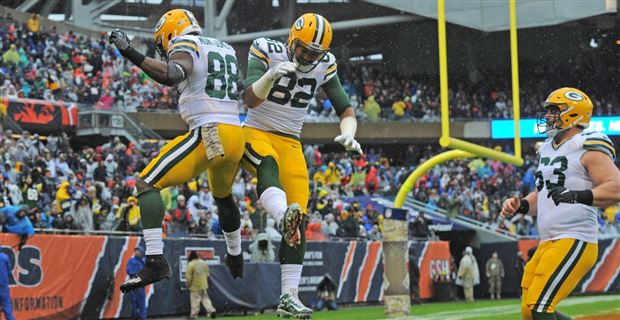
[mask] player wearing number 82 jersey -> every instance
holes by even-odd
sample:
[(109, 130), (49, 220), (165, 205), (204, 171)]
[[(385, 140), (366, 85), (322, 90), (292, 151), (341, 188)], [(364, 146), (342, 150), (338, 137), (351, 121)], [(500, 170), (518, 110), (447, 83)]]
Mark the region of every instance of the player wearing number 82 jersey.
[(308, 104), (319, 88), (323, 88), (340, 119), (341, 134), (334, 139), (348, 150), (362, 153), (360, 145), (354, 138), (357, 126), (354, 112), (337, 76), (336, 58), (328, 52), (332, 37), (332, 30), (326, 18), (316, 14), (303, 14), (292, 26), (287, 44), (266, 38), (255, 39), (250, 48), (246, 82), (245, 101), (250, 108), (244, 126), (246, 148), (242, 165), (258, 177), (257, 193), (263, 206), (279, 225), (283, 235), (279, 253), (281, 266), (282, 293), (277, 311), (281, 315), (307, 319), (313, 312), (299, 301), (297, 292), (301, 276), (305, 247), (305, 229), (302, 220), (307, 208), (309, 193), (308, 172), (300, 140), (300, 136)]
[(243, 273), (243, 259), (240, 243), (240, 219), (239, 210), (231, 194), (234, 181), (244, 149), (243, 130), (239, 122), (237, 84), (239, 71), (234, 49), (226, 43), (216, 39), (201, 36), (201, 28), (192, 14), (188, 10), (176, 9), (165, 13), (157, 23), (154, 34), (156, 49), (165, 61), (148, 58), (132, 48), (127, 35), (117, 29), (110, 34), (110, 42), (115, 44), (121, 53), (159, 83), (170, 86), (177, 86), (180, 92), (179, 107), (182, 119), (188, 124), (190, 131), (166, 144), (141, 173), (137, 183), (138, 195), (146, 245), (146, 266), (134, 277), (121, 285), (121, 290), (125, 292), (169, 277), (171, 273), (170, 267), (163, 255), (162, 226), (164, 207), (159, 191), (165, 188), (187, 182), (207, 170), (209, 183), (218, 208), (219, 218), (227, 242), (227, 253), (225, 261), (234, 277), (241, 277)]
[(505, 216), (515, 213), (534, 215), (538, 217), (537, 223), (541, 243), (526, 265), (521, 284), (523, 290), (522, 303), (522, 319), (566, 319), (555, 310), (558, 303), (572, 292), (584, 275), (592, 268), (597, 258), (597, 207), (606, 207), (620, 201), (620, 173), (614, 164), (615, 150), (610, 139), (603, 133), (582, 131), (589, 126), (593, 108), (592, 102), (586, 94), (575, 88), (561, 88), (551, 93), (545, 102), (544, 109), (539, 116), (539, 128), (550, 137), (538, 148), (539, 164), (536, 173), (536, 190), (522, 199), (512, 198), (504, 202), (501, 214)]

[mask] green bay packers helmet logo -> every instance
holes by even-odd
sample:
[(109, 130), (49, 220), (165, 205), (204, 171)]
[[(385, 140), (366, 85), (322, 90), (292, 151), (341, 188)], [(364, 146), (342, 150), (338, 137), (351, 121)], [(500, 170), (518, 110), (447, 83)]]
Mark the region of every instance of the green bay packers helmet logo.
[(162, 16), (156, 25), (155, 29), (155, 33), (159, 32), (161, 28), (162, 28), (165, 23), (167, 19), (167, 16), (165, 15), (163, 16)]
[(302, 30), (302, 29), (304, 25), (304, 21), (303, 17), (299, 17), (294, 24), (295, 29), (298, 31)]
[(565, 92), (564, 96), (569, 99), (575, 101), (581, 101), (584, 99), (582, 95), (580, 93), (573, 91), (569, 91)]

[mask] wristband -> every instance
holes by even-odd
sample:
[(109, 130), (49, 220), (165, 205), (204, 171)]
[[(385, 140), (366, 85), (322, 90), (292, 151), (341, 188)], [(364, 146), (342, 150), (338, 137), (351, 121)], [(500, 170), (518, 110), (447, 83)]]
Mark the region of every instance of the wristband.
[(126, 50), (122, 51), (121, 50), (121, 54), (137, 66), (139, 67), (146, 57), (141, 53), (130, 46)]
[(576, 196), (576, 200), (577, 202), (585, 205), (592, 206), (593, 204), (593, 194), (592, 190), (577, 190), (579, 191), (575, 191)]
[(517, 213), (527, 214), (529, 211), (530, 207), (529, 202), (525, 199), (521, 199), (520, 201), (520, 205), (516, 212)]

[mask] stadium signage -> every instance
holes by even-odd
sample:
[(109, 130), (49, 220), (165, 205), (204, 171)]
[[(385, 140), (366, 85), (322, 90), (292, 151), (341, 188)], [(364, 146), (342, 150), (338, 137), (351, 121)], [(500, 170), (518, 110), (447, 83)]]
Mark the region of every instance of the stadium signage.
[(9, 276), (9, 285), (12, 287), (16, 286), (29, 287), (37, 287), (41, 282), (43, 273), (41, 263), (41, 252), (39, 248), (35, 246), (26, 245), (19, 250), (13, 247), (3, 245), (0, 247), (0, 251), (6, 254), (13, 268), (13, 269)]
[[(590, 131), (595, 131), (604, 133), (609, 136), (620, 135), (620, 117), (593, 117), (587, 130)], [(514, 138), (514, 120), (491, 120), (491, 139), (509, 139)], [(538, 133), (538, 127), (535, 119), (528, 118), (530, 119), (521, 119), (520, 124), (520, 132), (521, 138), (539, 138), (543, 139), (547, 137), (543, 134)]]

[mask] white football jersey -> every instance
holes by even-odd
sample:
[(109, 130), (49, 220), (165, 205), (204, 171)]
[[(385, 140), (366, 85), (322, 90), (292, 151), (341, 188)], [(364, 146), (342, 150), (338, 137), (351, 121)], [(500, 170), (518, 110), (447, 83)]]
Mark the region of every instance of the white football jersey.
[(228, 44), (217, 39), (192, 35), (182, 35), (171, 40), (169, 50), (169, 56), (178, 51), (188, 52), (193, 58), (193, 71), (178, 86), (180, 93), (179, 108), (182, 119), (188, 124), (191, 130), (212, 122), (240, 125), (238, 105), (238, 95), (237, 84), (239, 73), (235, 50)]
[[(327, 53), (314, 69), (307, 73), (297, 71), (295, 74), (283, 76), (275, 82), (266, 100), (258, 107), (249, 109), (245, 125), (267, 131), (282, 133), (299, 137), (307, 111), (307, 106), (319, 87), (334, 77), (338, 73), (335, 58), (331, 53)], [(249, 60), (259, 60), (268, 70), (281, 62), (289, 61), (286, 45), (281, 42), (265, 38), (258, 38), (252, 43), (249, 54)]]
[(542, 144), (539, 150), (539, 164), (536, 173), (536, 186), (538, 191), (537, 210), (537, 221), (540, 240), (545, 241), (566, 238), (573, 238), (592, 243), (596, 243), (598, 230), (597, 211), (596, 207), (579, 204), (560, 203), (557, 207), (552, 199), (547, 197), (548, 190), (556, 186), (563, 186), (571, 190), (579, 190), (592, 189), (593, 185), (587, 171), (580, 162), (581, 158), (585, 152), (591, 150), (602, 151), (614, 159), (616, 154), (611, 141), (605, 134), (595, 132), (586, 132), (576, 135), (558, 146), (554, 146), (551, 138)]

